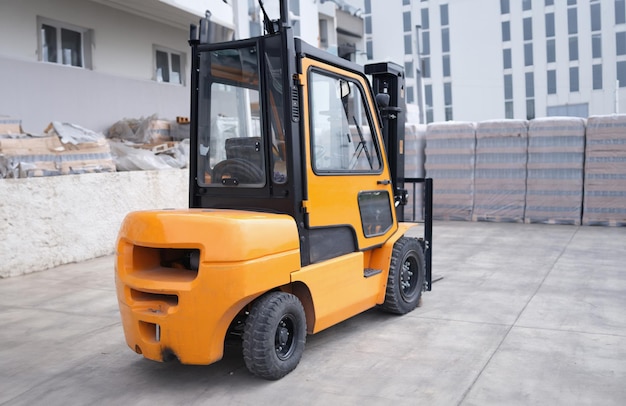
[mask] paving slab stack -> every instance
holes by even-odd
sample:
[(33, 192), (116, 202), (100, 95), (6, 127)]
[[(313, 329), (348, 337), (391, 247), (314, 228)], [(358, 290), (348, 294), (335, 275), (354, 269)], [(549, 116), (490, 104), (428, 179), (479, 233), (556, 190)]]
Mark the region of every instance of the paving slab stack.
[[(426, 125), (412, 124), (405, 124), (405, 153), (405, 178), (425, 178), (425, 165)], [(405, 186), (409, 193), (409, 198), (408, 203), (404, 209), (405, 220), (422, 221), (424, 218), (423, 208), (424, 209), (423, 203), (424, 183), (419, 183), (415, 184), (415, 189), (413, 189), (414, 184), (408, 183)]]
[(426, 155), (425, 168), (427, 177), (433, 178), (433, 218), (437, 220), (463, 220), (468, 221), (472, 219), (472, 210), (474, 198), (474, 175), (476, 140), (476, 128), (474, 123), (470, 122), (429, 123), (426, 132)]
[(473, 221), (523, 222), (524, 214), (526, 187), (526, 173), (528, 138), (528, 125), (526, 120), (496, 120), (476, 123), (476, 156), (473, 217)]
[(536, 119), (529, 122), (528, 140), (527, 189), (526, 195), (525, 222), (530, 223), (565, 224), (580, 225), (581, 221), (583, 197), (583, 183), (585, 148), (585, 120), (581, 118), (567, 117), (553, 117)]
[(590, 116), (587, 122), (584, 194), (583, 225), (590, 225), (626, 226), (626, 115), (610, 115), (606, 116)]

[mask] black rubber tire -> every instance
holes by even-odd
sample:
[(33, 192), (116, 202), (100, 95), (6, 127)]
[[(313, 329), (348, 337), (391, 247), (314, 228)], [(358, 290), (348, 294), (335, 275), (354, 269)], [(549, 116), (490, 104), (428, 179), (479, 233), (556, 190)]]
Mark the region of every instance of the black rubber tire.
[(385, 311), (397, 314), (405, 314), (413, 310), (418, 306), (423, 288), (425, 275), (425, 263), (423, 250), (417, 238), (402, 237), (394, 244), (387, 283), (385, 300), (381, 307)]
[(307, 335), (305, 313), (302, 305), (296, 296), (285, 292), (271, 292), (258, 299), (253, 305), (248, 316), (244, 327), (243, 342), (243, 357), (248, 370), (255, 375), (268, 380), (276, 380), (283, 377), (296, 368), (303, 354)]

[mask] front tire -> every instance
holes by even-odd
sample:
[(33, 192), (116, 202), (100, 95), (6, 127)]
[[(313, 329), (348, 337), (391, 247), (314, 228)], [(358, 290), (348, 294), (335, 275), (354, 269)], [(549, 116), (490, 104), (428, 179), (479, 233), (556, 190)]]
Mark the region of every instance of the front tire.
[(245, 324), (243, 338), (243, 355), (246, 366), (251, 373), (265, 379), (272, 380), (280, 379), (297, 367), (303, 353), (306, 339), (306, 321), (304, 309), (297, 296), (283, 292), (271, 292), (257, 300), (252, 307)]
[(425, 263), (423, 250), (420, 244), (416, 238), (402, 237), (394, 244), (388, 278), (385, 300), (381, 307), (382, 309), (391, 313), (400, 314), (405, 314), (413, 310), (418, 306), (424, 284), (425, 272)]

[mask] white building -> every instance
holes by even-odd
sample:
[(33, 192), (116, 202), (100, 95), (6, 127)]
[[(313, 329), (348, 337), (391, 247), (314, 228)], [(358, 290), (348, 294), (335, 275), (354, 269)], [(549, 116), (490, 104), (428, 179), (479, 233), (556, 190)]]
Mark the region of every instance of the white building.
[(365, 0), (365, 11), (367, 51), (373, 60), (389, 58), (405, 65), (407, 72), (407, 103), (424, 103), (426, 122), (449, 120), (474, 121), (502, 118), (522, 119), (558, 115), (582, 116), (626, 112), (626, 0), (403, 0), (387, 1)]
[(190, 24), (197, 24), (208, 8), (211, 12), (211, 19), (220, 25), (222, 34), (229, 37), (234, 31), (233, 6), (220, 0), (1, 0), (0, 8), (0, 114), (21, 119), (24, 130), (37, 134), (42, 133), (50, 121), (67, 121), (98, 131), (104, 131), (119, 119), (146, 117), (154, 114), (167, 119), (189, 115), (189, 78), (190, 54), (188, 42)]

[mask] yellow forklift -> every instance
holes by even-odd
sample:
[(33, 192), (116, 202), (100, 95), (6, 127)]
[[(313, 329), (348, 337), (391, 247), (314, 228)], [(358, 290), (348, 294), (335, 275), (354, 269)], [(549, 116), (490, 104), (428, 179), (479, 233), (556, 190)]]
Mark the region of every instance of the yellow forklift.
[[(189, 209), (132, 212), (123, 220), (117, 243), (116, 288), (126, 342), (131, 349), (149, 359), (159, 361), (178, 359), (183, 364), (209, 364), (222, 359), (225, 339), (232, 334), (241, 336), (244, 362), (251, 373), (266, 379), (280, 379), (299, 364), (307, 337), (373, 307), (401, 315), (416, 309), (423, 291), (431, 290), (432, 218), (432, 180), (404, 178), (404, 74), (400, 66), (388, 63), (360, 66), (320, 50), (294, 37), (287, 23), (287, 1), (280, 0), (280, 19), (270, 21), (264, 9), (266, 34), (255, 38), (215, 43), (212, 37), (215, 30), (208, 18), (190, 29), (192, 56), (191, 83), (191, 139)], [(425, 215), (423, 239), (405, 235), (415, 223), (403, 222), (403, 211), (409, 193), (404, 188), (406, 182), (425, 182)], [(372, 75), (373, 91), (367, 78)]]

